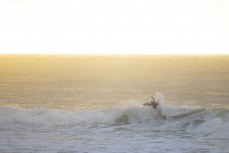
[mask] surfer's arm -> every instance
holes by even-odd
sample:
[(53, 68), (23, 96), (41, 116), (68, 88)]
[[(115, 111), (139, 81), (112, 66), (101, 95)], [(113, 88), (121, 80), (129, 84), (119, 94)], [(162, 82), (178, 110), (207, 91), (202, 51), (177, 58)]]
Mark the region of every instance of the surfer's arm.
[(152, 105), (152, 103), (151, 102), (147, 102), (142, 105), (149, 106), (147, 105)]
[(151, 97), (153, 100), (153, 102), (156, 102), (154, 97), (152, 95)]
[(142, 105), (153, 105), (149, 102), (147, 102)]

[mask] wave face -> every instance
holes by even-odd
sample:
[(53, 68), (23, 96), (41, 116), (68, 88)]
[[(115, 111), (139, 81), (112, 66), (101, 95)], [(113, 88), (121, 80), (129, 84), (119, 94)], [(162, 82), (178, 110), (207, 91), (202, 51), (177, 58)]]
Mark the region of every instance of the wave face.
[[(180, 107), (165, 106), (161, 105), (160, 111), (156, 111), (150, 107), (146, 107), (136, 104), (130, 104), (123, 107), (95, 110), (88, 110), (76, 112), (42, 108), (32, 109), (24, 109), (4, 106), (0, 107), (0, 135), (1, 139), (0, 146), (0, 152), (89, 152), (94, 152), (95, 149), (98, 152), (131, 152), (135, 151), (140, 152), (149, 152), (153, 151), (158, 152), (166, 152), (166, 149), (172, 149), (172, 152), (182, 152), (183, 149), (188, 149), (192, 151), (223, 152), (229, 149), (227, 145), (229, 141), (229, 110), (225, 109), (212, 109)], [(130, 146), (134, 146), (135, 150)]]
[[(192, 128), (194, 130), (203, 128), (205, 126), (209, 126), (208, 130), (204, 130), (209, 132), (209, 129), (221, 131), (225, 128), (229, 127), (229, 110), (217, 108), (218, 109), (212, 109), (180, 107), (165, 106), (158, 111), (149, 107), (145, 107), (140, 105), (134, 104), (130, 104), (124, 107), (114, 108), (95, 110), (88, 110), (76, 112), (68, 111), (64, 111), (52, 109), (39, 108), (33, 109), (23, 109), (14, 107), (2, 106), (0, 108), (0, 120), (1, 124), (13, 123), (17, 124), (38, 125), (61, 125), (74, 124), (79, 125), (108, 124), (117, 123), (121, 125), (124, 124), (138, 124), (147, 125), (156, 123), (160, 123), (162, 127), (165, 123), (167, 125), (176, 123), (178, 125), (175, 127)], [(213, 131), (210, 131), (211, 134)]]

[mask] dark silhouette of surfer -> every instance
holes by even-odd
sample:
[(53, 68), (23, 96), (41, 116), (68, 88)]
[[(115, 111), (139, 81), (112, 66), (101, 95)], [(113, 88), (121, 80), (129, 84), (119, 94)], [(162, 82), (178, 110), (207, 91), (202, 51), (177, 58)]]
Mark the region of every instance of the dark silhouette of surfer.
[(166, 119), (166, 116), (162, 114), (160, 107), (159, 109), (158, 106), (159, 104), (158, 103), (155, 99), (155, 98), (151, 96), (152, 100), (149, 102), (144, 103), (143, 105), (148, 106), (152, 105), (153, 109), (155, 109), (156, 112), (159, 117), (163, 119)]
[(158, 105), (158, 102), (156, 102), (155, 98), (151, 96), (152, 100), (149, 102), (144, 103), (143, 105), (152, 105), (154, 109), (156, 109)]

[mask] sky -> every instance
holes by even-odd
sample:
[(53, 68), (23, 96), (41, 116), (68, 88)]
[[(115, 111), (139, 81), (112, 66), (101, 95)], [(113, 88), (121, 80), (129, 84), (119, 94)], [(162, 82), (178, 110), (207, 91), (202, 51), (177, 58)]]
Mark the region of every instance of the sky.
[(0, 0), (0, 54), (35, 54), (39, 53), (46, 54), (188, 54), (192, 53), (197, 54), (225, 54), (229, 53), (229, 0), (114, 0), (18, 0)]

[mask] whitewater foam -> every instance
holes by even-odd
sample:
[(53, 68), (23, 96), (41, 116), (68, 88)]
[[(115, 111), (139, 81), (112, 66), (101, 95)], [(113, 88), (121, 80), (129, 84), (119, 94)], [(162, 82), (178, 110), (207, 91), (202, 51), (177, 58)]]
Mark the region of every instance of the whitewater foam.
[(173, 122), (182, 121), (191, 121), (192, 119), (199, 120), (197, 119), (204, 121), (198, 126), (210, 127), (221, 124), (225, 124), (229, 122), (229, 110), (225, 109), (211, 109), (179, 107), (169, 106), (162, 106), (163, 113), (166, 117), (166, 119), (158, 116), (157, 111), (150, 107), (146, 107), (136, 104), (128, 104), (130, 105), (120, 107), (108, 108), (104, 109), (88, 110), (73, 112), (75, 111), (63, 111), (55, 109), (38, 108), (34, 109), (25, 109), (13, 107), (5, 106), (0, 106), (0, 120), (1, 124), (8, 123), (36, 124), (47, 125), (53, 125), (76, 124), (109, 124), (114, 122), (124, 116), (128, 119), (128, 123), (143, 123), (161, 121)]
[(162, 111), (166, 118), (161, 118), (155, 110), (150, 107), (146, 107), (135, 103), (131, 103), (125, 106), (111, 108), (79, 111), (65, 111), (54, 109), (39, 108), (33, 109), (26, 109), (4, 106), (0, 106), (0, 140), (0, 152), (153, 152), (167, 152), (169, 149), (172, 152), (183, 152), (183, 150), (192, 150), (198, 152), (213, 152), (217, 151), (224, 152), (229, 149), (227, 145), (229, 141), (229, 110), (225, 109), (215, 109), (179, 107), (160, 105)]

